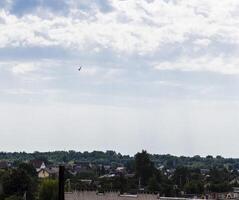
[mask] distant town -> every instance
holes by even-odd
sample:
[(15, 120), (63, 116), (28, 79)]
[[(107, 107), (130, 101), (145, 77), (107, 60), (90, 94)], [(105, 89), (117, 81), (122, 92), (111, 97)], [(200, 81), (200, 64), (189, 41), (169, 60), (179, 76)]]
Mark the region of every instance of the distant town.
[(5, 152), (0, 152), (0, 200), (31, 199), (37, 199), (41, 200), (52, 199), (57, 199), (59, 165), (65, 166), (65, 187), (66, 199), (78, 199), (74, 196), (81, 196), (80, 200), (85, 198), (80, 194), (84, 191), (96, 195), (104, 194), (133, 195), (152, 195), (156, 198), (174, 197), (181, 198), (227, 199), (239, 198), (239, 159), (225, 158), (219, 155), (215, 157), (210, 155), (203, 157), (197, 155), (192, 157), (150, 154), (144, 150), (135, 154), (135, 156), (123, 155), (114, 151), (108, 151), (104, 152), (100, 151), (86, 152), (67, 151), (41, 152), (28, 153), (22, 152), (9, 153)]

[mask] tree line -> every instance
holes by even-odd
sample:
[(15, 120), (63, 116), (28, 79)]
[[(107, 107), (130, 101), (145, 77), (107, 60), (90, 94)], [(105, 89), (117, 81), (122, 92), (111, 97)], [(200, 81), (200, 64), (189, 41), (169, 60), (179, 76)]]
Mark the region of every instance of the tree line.
[[(84, 161), (99, 164), (103, 164), (108, 165), (112, 163), (119, 163), (126, 164), (131, 161), (134, 160), (134, 156), (127, 155), (123, 155), (114, 151), (105, 151), (107, 152), (99, 151), (95, 151), (89, 152), (87, 151), (83, 152), (79, 152), (71, 150), (72, 151), (63, 151), (41, 152), (36, 152), (31, 153), (23, 152), (0, 152), (0, 160), (6, 160), (16, 162), (20, 162), (28, 160), (39, 159), (47, 161), (45, 162), (60, 163), (66, 163), (72, 161)], [(239, 169), (239, 159), (233, 158), (224, 158), (219, 155), (214, 157), (210, 155), (203, 157), (196, 155), (191, 157), (181, 156), (175, 156), (168, 154), (163, 155), (155, 154), (149, 154), (151, 160), (157, 165), (163, 165), (167, 168), (176, 168), (182, 166), (196, 168), (224, 167), (225, 166), (231, 169)]]
[[(102, 165), (93, 171), (87, 172), (80, 172), (76, 174), (72, 174), (66, 170), (65, 179), (65, 191), (78, 190), (94, 190), (99, 192), (116, 191), (123, 193), (134, 193), (143, 192), (160, 193), (161, 196), (182, 196), (194, 194), (201, 195), (212, 192), (226, 192), (231, 191), (233, 187), (239, 186), (239, 174), (237, 169), (238, 159), (226, 159), (219, 156), (215, 157), (209, 156), (203, 158), (199, 156), (189, 157), (177, 157), (169, 155), (153, 155), (144, 150), (138, 153), (133, 156), (125, 156), (113, 151), (101, 152), (95, 151), (90, 153), (88, 152), (81, 153), (77, 152), (52, 152), (44, 153), (36, 152), (31, 154), (23, 153), (0, 153), (0, 158), (14, 162), (14, 167), (2, 170), (0, 170), (0, 200), (17, 200), (22, 199), (57, 200), (57, 179), (53, 178), (45, 179), (38, 179), (36, 169), (30, 164), (25, 161), (38, 158), (43, 160), (47, 163), (66, 163), (73, 160), (77, 161), (81, 160), (101, 163)], [(105, 162), (107, 164), (117, 163), (124, 164), (127, 173), (120, 173), (115, 176), (101, 176), (107, 173), (104, 167)], [(201, 169), (207, 169), (207, 174), (202, 173)], [(81, 180), (92, 180), (88, 183)]]

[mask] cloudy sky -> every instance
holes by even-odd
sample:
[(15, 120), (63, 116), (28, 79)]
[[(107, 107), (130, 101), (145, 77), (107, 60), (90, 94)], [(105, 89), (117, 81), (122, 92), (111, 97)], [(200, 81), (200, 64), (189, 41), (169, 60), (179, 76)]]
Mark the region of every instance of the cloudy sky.
[[(221, 155), (229, 157), (239, 157), (239, 153), (237, 149), (239, 137), (239, 0), (90, 0), (0, 0), (0, 136), (1, 140), (0, 151), (21, 151), (76, 150), (85, 151), (110, 149), (129, 154), (133, 154), (145, 148), (151, 153), (183, 155)], [(77, 72), (78, 66), (83, 66), (81, 71)]]

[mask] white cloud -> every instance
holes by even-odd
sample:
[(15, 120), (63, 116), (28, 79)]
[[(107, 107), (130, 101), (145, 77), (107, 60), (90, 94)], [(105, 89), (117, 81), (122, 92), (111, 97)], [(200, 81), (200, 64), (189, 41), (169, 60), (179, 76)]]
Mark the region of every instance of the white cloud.
[(130, 53), (147, 53), (162, 49), (165, 44), (182, 43), (189, 39), (191, 35), (196, 35), (203, 39), (199, 42), (196, 38), (195, 44), (205, 44), (206, 40), (211, 37), (218, 36), (223, 40), (230, 42), (239, 43), (238, 28), (239, 17), (233, 14), (238, 8), (239, 2), (232, 0), (218, 2), (214, 0), (208, 1), (187, 1), (185, 0), (166, 3), (164, 0), (148, 2), (144, 0), (138, 1), (120, 1), (112, 0), (111, 3), (114, 9), (109, 13), (104, 13), (95, 7), (95, 13), (94, 20), (85, 18), (77, 14), (83, 12), (79, 9), (66, 16), (61, 16), (52, 14), (45, 17), (35, 14), (28, 14), (21, 18), (15, 16), (4, 10), (0, 11), (0, 18), (4, 19), (5, 23), (0, 24), (0, 47), (13, 46), (46, 46), (57, 45), (68, 48), (87, 48), (93, 45), (99, 45), (104, 48), (111, 48), (112, 50)]
[(198, 39), (194, 41), (194, 44), (200, 46), (204, 46), (202, 47), (206, 46), (205, 47), (209, 45), (211, 42), (209, 39)]
[(85, 76), (95, 76), (100, 70), (100, 69), (96, 67), (93, 67), (89, 68), (84, 68), (79, 72)]
[(11, 68), (13, 69), (11, 69), (14, 74), (19, 75), (28, 73), (32, 72), (37, 71), (39, 66), (37, 64), (33, 63), (19, 63), (21, 64), (16, 64), (16, 65)]
[(39, 92), (25, 89), (26, 88), (20, 88), (18, 89), (1, 89), (0, 92), (5, 93), (3, 94), (14, 95), (32, 95), (39, 94)]
[(215, 58), (205, 56), (203, 57), (196, 58), (186, 57), (181, 57), (178, 59), (173, 61), (161, 62), (154, 64), (154, 68), (160, 70), (173, 70), (192, 71), (203, 71), (218, 72), (224, 74), (239, 74), (239, 59), (237, 58), (228, 58), (224, 56), (215, 57)]

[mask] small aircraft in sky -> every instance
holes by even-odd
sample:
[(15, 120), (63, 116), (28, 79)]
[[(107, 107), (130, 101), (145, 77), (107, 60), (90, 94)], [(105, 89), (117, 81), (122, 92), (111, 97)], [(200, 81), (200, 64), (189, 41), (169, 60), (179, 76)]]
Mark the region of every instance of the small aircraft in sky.
[(78, 71), (81, 71), (82, 67), (80, 67), (79, 66)]

